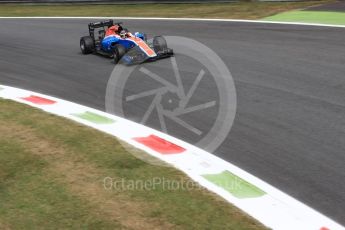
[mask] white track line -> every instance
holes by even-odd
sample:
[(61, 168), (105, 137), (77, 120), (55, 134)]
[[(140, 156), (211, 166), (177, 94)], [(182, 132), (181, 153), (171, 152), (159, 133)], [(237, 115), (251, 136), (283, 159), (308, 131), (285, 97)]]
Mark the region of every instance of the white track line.
[(0, 17), (0, 19), (113, 19), (136, 20), (159, 20), (164, 21), (162, 20), (171, 21), (194, 21), (217, 22), (234, 22), (245, 23), (268, 24), (275, 24), (290, 25), (313, 26), (322, 27), (326, 27), (345, 28), (345, 25), (324, 24), (318, 23), (306, 23), (292, 22), (276, 21), (254, 20), (232, 19), (221, 19), (199, 18), (170, 18), (150, 17)]

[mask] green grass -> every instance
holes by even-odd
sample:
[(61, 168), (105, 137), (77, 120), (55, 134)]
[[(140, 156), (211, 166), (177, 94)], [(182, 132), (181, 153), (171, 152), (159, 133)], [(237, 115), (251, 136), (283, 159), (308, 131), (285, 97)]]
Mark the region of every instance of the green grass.
[[(108, 135), (59, 117), (54, 116), (28, 106), (1, 99), (0, 106), (0, 229), (154, 229), (260, 229), (265, 229), (261, 225), (225, 201), (211, 193), (196, 186), (189, 190), (168, 190), (159, 185), (150, 190), (138, 189), (105, 189), (103, 185), (103, 178), (110, 177), (117, 181), (124, 180), (127, 184), (132, 180), (150, 181), (157, 178), (173, 181), (190, 181), (185, 175), (173, 168), (156, 166), (143, 162), (127, 152), (129, 147), (125, 149), (118, 140)], [(137, 154), (144, 154), (140, 150), (132, 149)]]
[(323, 0), (319, 1), (293, 2), (249, 2), (227, 3), (201, 4), (153, 4), (131, 5), (31, 5), (9, 4), (0, 4), (0, 16), (100, 16), (119, 17), (123, 16), (146, 17), (187, 17), (191, 18), (195, 17), (200, 18), (224, 18), (247, 19), (257, 19), (265, 17), (289, 10), (298, 9), (319, 4), (323, 2), (331, 2), (328, 0)]
[(0, 145), (0, 165), (1, 163), (0, 186), (0, 222), (3, 221), (11, 228), (16, 229), (54, 229), (90, 227), (98, 229), (116, 227), (120, 225), (116, 222), (108, 221), (106, 217), (99, 217), (92, 212), (93, 207), (75, 195), (67, 191), (65, 187), (60, 183), (54, 177), (46, 175), (46, 168), (49, 167), (49, 162), (33, 154), (19, 141), (1, 136)]
[(270, 17), (265, 18), (264, 20), (274, 21), (295, 22), (316, 23), (326, 24), (345, 25), (345, 13), (339, 12), (330, 12), (308, 11), (290, 11), (292, 12), (287, 12), (278, 14)]

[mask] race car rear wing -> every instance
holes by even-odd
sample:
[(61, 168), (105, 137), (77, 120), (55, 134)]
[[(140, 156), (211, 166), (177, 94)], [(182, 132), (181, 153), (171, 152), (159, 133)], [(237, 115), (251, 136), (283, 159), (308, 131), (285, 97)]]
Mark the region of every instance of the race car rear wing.
[(114, 25), (114, 24), (113, 20), (109, 19), (111, 20), (107, 20), (93, 23), (89, 23), (89, 29), (93, 29), (103, 27), (109, 27)]
[(122, 22), (120, 22), (114, 23), (112, 19), (108, 19), (110, 20), (106, 20), (98, 22), (93, 23), (89, 23), (88, 28), (89, 26), (89, 32), (91, 37), (94, 38), (94, 30), (97, 28), (103, 28), (104, 31), (106, 28), (107, 27), (108, 28), (116, 24), (117, 25), (121, 26)]

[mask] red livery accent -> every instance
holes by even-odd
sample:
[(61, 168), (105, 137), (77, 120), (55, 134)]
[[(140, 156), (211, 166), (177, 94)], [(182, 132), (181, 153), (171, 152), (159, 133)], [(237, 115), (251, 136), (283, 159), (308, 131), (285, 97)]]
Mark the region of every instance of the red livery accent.
[(139, 38), (134, 36), (131, 36), (127, 38), (127, 39), (135, 42), (148, 56), (152, 57), (156, 56), (156, 54), (143, 40)]
[(117, 35), (119, 31), (119, 27), (118, 25), (114, 25), (110, 27), (106, 30), (105, 36), (116, 35)]

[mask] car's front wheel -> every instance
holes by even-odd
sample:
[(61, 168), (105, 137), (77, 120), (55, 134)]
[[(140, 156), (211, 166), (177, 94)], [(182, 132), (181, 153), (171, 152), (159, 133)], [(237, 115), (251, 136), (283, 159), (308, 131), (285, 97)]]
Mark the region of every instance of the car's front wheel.
[(80, 48), (82, 53), (85, 54), (89, 54), (93, 52), (94, 50), (94, 43), (93, 39), (89, 36), (85, 36), (80, 39)]
[(126, 48), (122, 45), (120, 44), (116, 44), (113, 48), (113, 55), (114, 63), (117, 64), (126, 52)]
[(164, 37), (162, 36), (155, 36), (153, 39), (153, 46), (154, 50), (156, 53), (163, 52), (167, 50), (167, 43)]

